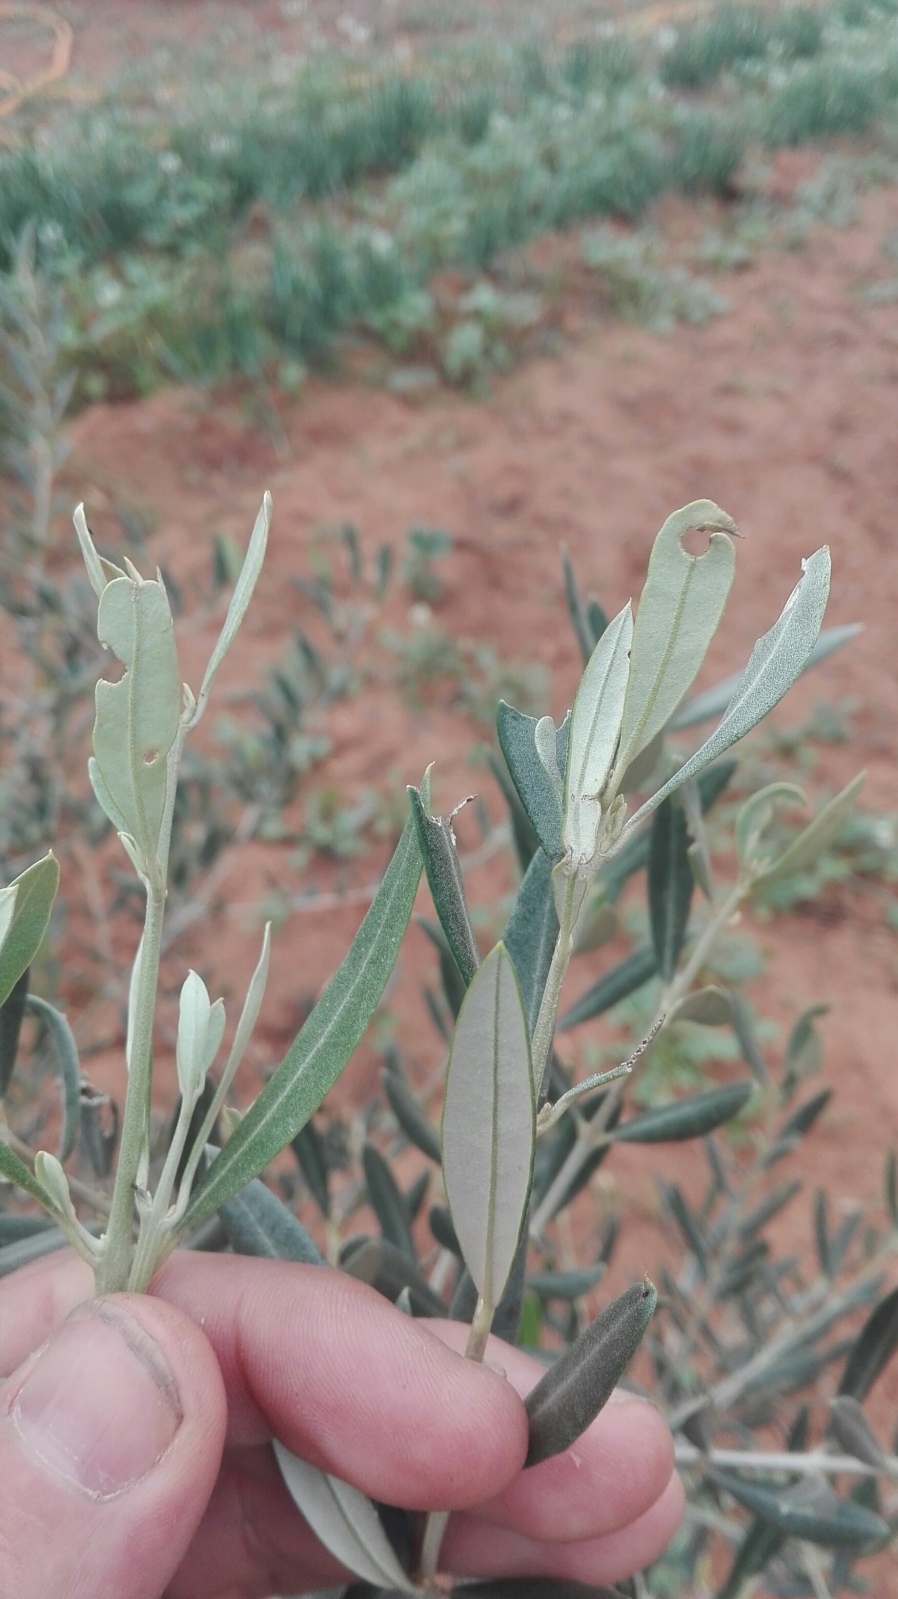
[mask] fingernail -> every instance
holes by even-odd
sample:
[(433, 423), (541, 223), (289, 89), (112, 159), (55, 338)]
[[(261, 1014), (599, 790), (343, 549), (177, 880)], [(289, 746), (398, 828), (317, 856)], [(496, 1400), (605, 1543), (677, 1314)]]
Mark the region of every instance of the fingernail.
[(45, 1347), (26, 1376), (12, 1409), (12, 1419), (29, 1452), (89, 1495), (102, 1498), (114, 1496), (144, 1476), (167, 1450), (183, 1418), (177, 1385), (165, 1357), (146, 1329), (117, 1303), (99, 1300), (79, 1308)]

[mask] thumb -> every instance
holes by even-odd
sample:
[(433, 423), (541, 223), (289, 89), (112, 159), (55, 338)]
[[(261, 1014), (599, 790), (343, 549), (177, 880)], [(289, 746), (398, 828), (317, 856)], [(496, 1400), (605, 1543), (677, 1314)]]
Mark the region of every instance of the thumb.
[(47, 1342), (0, 1386), (0, 1599), (94, 1599), (101, 1594), (123, 1599), (159, 1599), (182, 1559), (203, 1514), (218, 1473), (226, 1423), (226, 1399), (217, 1361), (203, 1333), (179, 1311), (162, 1301), (135, 1295), (118, 1295), (81, 1304)]

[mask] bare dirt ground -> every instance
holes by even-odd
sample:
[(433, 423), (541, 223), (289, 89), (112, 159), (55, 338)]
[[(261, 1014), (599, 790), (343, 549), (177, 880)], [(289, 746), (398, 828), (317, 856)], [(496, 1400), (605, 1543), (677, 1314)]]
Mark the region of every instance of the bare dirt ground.
[[(411, 402), (347, 379), (311, 379), (297, 399), (277, 398), (277, 435), (248, 419), (245, 394), (176, 390), (133, 404), (95, 406), (76, 419), (65, 487), (86, 504), (98, 540), (115, 531), (121, 507), (139, 508), (153, 521), (152, 552), (182, 579), (207, 569), (213, 529), (246, 539), (264, 487), (274, 494), (275, 522), (269, 564), (225, 689), (276, 659), (304, 605), (289, 579), (307, 571), (308, 546), (321, 525), (355, 521), (369, 549), (384, 540), (397, 548), (415, 522), (447, 528), (455, 540), (436, 621), (451, 634), (488, 643), (502, 657), (541, 663), (551, 675), (551, 710), (557, 716), (569, 703), (579, 664), (560, 595), (558, 545), (565, 541), (582, 579), (613, 611), (640, 587), (652, 539), (668, 511), (700, 496), (715, 499), (745, 531), (729, 613), (701, 681), (738, 669), (799, 578), (801, 557), (828, 542), (835, 571), (828, 623), (863, 621), (863, 635), (798, 685), (777, 715), (782, 726), (798, 724), (819, 700), (852, 702), (851, 742), (822, 749), (813, 783), (834, 789), (867, 767), (866, 808), (894, 811), (898, 713), (896, 629), (898, 327), (893, 305), (865, 301), (858, 285), (884, 272), (881, 242), (898, 221), (898, 190), (883, 187), (863, 197), (857, 222), (845, 229), (816, 228), (801, 252), (762, 252), (753, 265), (719, 280), (731, 309), (714, 323), (664, 338), (602, 318), (574, 295), (564, 314), (565, 339), (559, 356), (525, 364), (480, 402), (442, 390)], [(832, 1008), (821, 1024), (832, 1105), (800, 1157), (811, 1188), (825, 1180), (840, 1207), (876, 1203), (884, 1148), (898, 1126), (898, 1084), (893, 1061), (898, 1025), (898, 941), (875, 890), (854, 886), (828, 892), (805, 909), (755, 926), (770, 962), (751, 996), (785, 1033), (806, 1005), (825, 999)], [(387, 683), (375, 681), (336, 708), (329, 728), (334, 751), (322, 773), (350, 802), (365, 784), (398, 789), (434, 761), (434, 804), (444, 811), (478, 787), (496, 818), (502, 812), (468, 750), (484, 735), (444, 702), (409, 712)], [(311, 25), (337, 38), (339, 6), (111, 4), (71, 7), (78, 74), (103, 76), (131, 53), (179, 38), (196, 43), (214, 26), (283, 31), (285, 41), (302, 49)], [(357, 902), (296, 914), (278, 932), (255, 1072), (269, 1065), (292, 1032), (300, 999), (315, 992), (340, 960), (361, 913)], [(692, 1156), (673, 1150), (616, 1155), (612, 1178), (637, 1217), (618, 1269), (627, 1275), (653, 1263), (660, 1245), (654, 1178), (689, 1178)], [(438, 1047), (418, 995), (432, 958), (423, 934), (411, 932), (389, 1000), (398, 1035), (426, 1079), (438, 1062)], [(238, 991), (257, 950), (258, 923), (239, 909), (215, 920), (204, 969)], [(244, 907), (272, 875), (295, 892), (302, 886), (281, 853), (253, 845), (246, 882), (236, 870), (226, 888)], [(510, 885), (503, 866), (493, 859), (470, 874), (472, 903), (489, 908)], [(339, 1092), (359, 1104), (371, 1089), (377, 1060), (368, 1047), (347, 1072)], [(779, 159), (772, 180), (786, 194), (814, 164), (806, 157)], [(808, 1207), (799, 1200), (783, 1224), (803, 1248), (811, 1235)], [(211, 645), (212, 626), (184, 643), (188, 676)], [(370, 5), (352, 13), (373, 30), (391, 8)], [(672, 235), (695, 224), (671, 207), (665, 220)], [(384, 620), (409, 631), (410, 623), (395, 599)], [(605, 957), (600, 951), (580, 980), (592, 981)], [(373, 875), (369, 858), (356, 883)]]

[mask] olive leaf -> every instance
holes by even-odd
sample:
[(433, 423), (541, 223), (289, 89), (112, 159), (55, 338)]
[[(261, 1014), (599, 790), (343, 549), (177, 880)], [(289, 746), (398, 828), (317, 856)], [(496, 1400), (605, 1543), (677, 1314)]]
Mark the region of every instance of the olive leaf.
[(416, 1592), (415, 1586), (403, 1570), (384, 1531), (372, 1501), (358, 1490), (292, 1454), (279, 1440), (275, 1439), (273, 1445), (276, 1460), (289, 1493), (314, 1533), (337, 1560), (368, 1582), (410, 1593)]
[(465, 984), (469, 983), (479, 964), (480, 959), (470, 919), (456, 844), (450, 820), (430, 815), (417, 788), (409, 784), (408, 793), (425, 871), (436, 911), (454, 959)]
[(801, 831), (778, 858), (768, 863), (754, 878), (752, 888), (762, 888), (781, 879), (806, 870), (829, 848), (836, 839), (853, 808), (855, 801), (865, 782), (866, 772), (862, 771), (838, 794), (823, 807), (811, 823)]
[(74, 1035), (66, 1017), (45, 1000), (35, 995), (28, 995), (25, 1004), (43, 1021), (53, 1046), (59, 1070), (62, 1106), (62, 1113), (57, 1158), (63, 1163), (73, 1151), (80, 1121), (81, 1075), (77, 1045)]
[(859, 1546), (878, 1543), (889, 1536), (890, 1528), (882, 1518), (851, 1500), (840, 1500), (833, 1494), (827, 1510), (819, 1511), (802, 1503), (793, 1490), (785, 1489), (780, 1482), (749, 1481), (715, 1470), (710, 1474), (715, 1482), (747, 1509), (784, 1534), (827, 1547)]
[(4, 1003), (36, 955), (45, 935), (59, 883), (59, 863), (51, 852), (23, 872), (0, 892), (0, 1004)]
[(528, 1025), (514, 966), (501, 942), (490, 952), (473, 979), (459, 1013), (449, 1054), (442, 1126), (443, 1171), (448, 1203), (466, 1264), (481, 1297), (492, 1310), (499, 1304), (516, 1254), (529, 1196), (535, 1138), (535, 1113)]
[(565, 1031), (610, 1009), (656, 975), (658, 970), (656, 954), (652, 945), (640, 946), (597, 980), (564, 1014), (557, 1023), (559, 1031)]
[(738, 810), (735, 823), (735, 840), (738, 857), (743, 868), (751, 867), (758, 858), (764, 832), (774, 818), (779, 807), (807, 807), (807, 797), (802, 789), (790, 782), (775, 782), (764, 787), (749, 797)]
[[(290, 1142), (312, 1115), (349, 1060), (366, 1029), (383, 992), (411, 914), (421, 872), (421, 859), (413, 822), (410, 816), (376, 895), (346, 955), (281, 1062), (194, 1193), (180, 1225), (195, 1226), (253, 1178)], [(262, 962), (256, 975), (263, 982)]]
[(181, 710), (181, 687), (170, 606), (162, 582), (118, 577), (106, 585), (100, 597), (97, 630), (100, 643), (111, 649), (126, 670), (117, 682), (102, 679), (97, 683), (93, 750), (100, 779), (115, 811), (114, 823), (133, 838), (147, 863), (156, 857), (166, 796), (168, 756), (178, 733)]
[(755, 1092), (755, 1082), (747, 1080), (712, 1089), (644, 1112), (618, 1125), (612, 1135), (617, 1142), (656, 1143), (680, 1141), (703, 1136), (741, 1112)]
[(714, 985), (709, 985), (684, 996), (667, 1014), (665, 1024), (669, 1025), (676, 1021), (688, 1021), (707, 1026), (723, 1026), (733, 1021), (733, 997), (726, 991)]
[(681, 805), (668, 799), (658, 809), (652, 823), (648, 863), (648, 890), (650, 925), (658, 969), (664, 982), (669, 982), (674, 975), (685, 938), (695, 882), (689, 856), (689, 835), (686, 817)]
[(829, 592), (831, 564), (829, 550), (824, 546), (803, 562), (803, 574), (774, 626), (757, 641), (718, 726), (707, 740), (662, 787), (631, 818), (624, 833), (629, 834), (669, 795), (728, 749), (774, 708), (805, 668), (817, 639)]
[(373, 1144), (366, 1142), (363, 1147), (362, 1162), (368, 1198), (385, 1238), (414, 1262), (416, 1257), (411, 1231), (411, 1223), (406, 1201), (396, 1182), (388, 1162)]
[(514, 965), (521, 991), (531, 1038), (535, 1027), (541, 1002), (559, 931), (552, 881), (552, 865), (544, 851), (538, 848), (531, 861), (521, 885), (504, 933), (505, 946)]
[(441, 1159), (441, 1147), (438, 1133), (420, 1105), (418, 1100), (402, 1076), (397, 1071), (385, 1070), (382, 1074), (381, 1079), (388, 1102), (402, 1130), (412, 1144), (438, 1164)]
[[(550, 859), (557, 860), (562, 852), (562, 806), (557, 786), (537, 751), (535, 734), (539, 719), (522, 714), (504, 701), (500, 701), (497, 713), (497, 733), (508, 770), (521, 803), (541, 845)], [(570, 721), (568, 717), (556, 732), (556, 751), (559, 774), (565, 770), (568, 754)]]
[[(620, 731), (620, 744), (615, 763), (615, 779), (620, 780), (627, 767), (661, 732), (691, 686), (703, 662), (722, 615), (735, 570), (735, 549), (728, 536), (738, 531), (732, 519), (711, 501), (695, 501), (669, 516), (655, 539), (633, 633), (630, 671)], [(691, 529), (710, 532), (707, 550), (693, 557), (682, 545), (683, 536)]]
[(191, 719), (191, 726), (196, 725), (203, 712), (216, 674), (234, 640), (248, 608), (264, 562), (272, 515), (272, 501), (270, 493), (266, 490), (256, 519), (244, 562), (230, 602), (224, 624), (206, 669)]
[(326, 1260), (310, 1235), (294, 1215), (260, 1179), (256, 1178), (220, 1207), (219, 1214), (230, 1244), (235, 1253), (315, 1265), (327, 1265)]
[(601, 820), (600, 800), (617, 748), (628, 678), (633, 625), (632, 612), (629, 601), (609, 624), (595, 648), (581, 678), (572, 711), (568, 755), (564, 776), (562, 841), (565, 854), (575, 866), (590, 864), (595, 857)]
[[(726, 709), (740, 681), (741, 674), (737, 672), (722, 680), (717, 684), (688, 700), (672, 716), (667, 726), (669, 732), (684, 730), (720, 715)], [(855, 623), (842, 625), (822, 630), (802, 670), (808, 671), (862, 632), (864, 625)]]
[(529, 1444), (525, 1467), (533, 1466), (567, 1449), (581, 1435), (604, 1406), (637, 1351), (657, 1302), (657, 1292), (647, 1277), (614, 1300), (564, 1352), (524, 1400), (529, 1424)]
[(0, 1006), (0, 1102), (5, 1097), (14, 1071), (17, 1058), (22, 1021), (25, 1013), (31, 968), (26, 967)]
[(894, 1289), (871, 1313), (851, 1349), (838, 1388), (839, 1395), (848, 1395), (860, 1401), (865, 1398), (898, 1347), (898, 1289)]

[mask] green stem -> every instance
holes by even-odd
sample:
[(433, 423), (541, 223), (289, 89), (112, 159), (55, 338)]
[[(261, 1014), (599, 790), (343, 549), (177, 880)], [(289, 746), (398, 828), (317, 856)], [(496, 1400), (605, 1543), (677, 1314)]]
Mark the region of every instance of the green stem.
[(576, 875), (567, 878), (558, 935), (541, 1001), (532, 1041), (532, 1069), (538, 1108), (546, 1091), (556, 1019), (563, 985), (572, 954), (575, 928), (584, 896), (580, 881)]
[(155, 882), (148, 886), (139, 980), (135, 997), (131, 1030), (132, 1045), (119, 1156), (102, 1259), (96, 1271), (96, 1290), (98, 1294), (122, 1291), (127, 1287), (133, 1253), (134, 1192), (144, 1155), (148, 1131), (148, 1113), (152, 1075), (152, 1041), (166, 891)]
[[(440, 1551), (450, 1513), (443, 1511), (432, 1511), (427, 1516), (422, 1544), (420, 1563), (420, 1577), (424, 1583), (430, 1583), (437, 1573)], [(493, 1308), (481, 1297), (478, 1302), (469, 1332), (465, 1353), (466, 1359), (482, 1362), (489, 1336), (494, 1313)]]
[[(540, 1238), (560, 1199), (592, 1153), (608, 1140), (608, 1125), (624, 1091), (625, 1078), (611, 1086), (599, 1112), (590, 1122), (584, 1123), (570, 1152), (540, 1203), (531, 1221), (531, 1238)], [(709, 917), (708, 922), (697, 940), (683, 969), (675, 975), (660, 997), (653, 1022), (653, 1028), (668, 1014), (688, 990), (721, 930), (730, 919), (748, 891), (748, 884), (740, 878)]]

